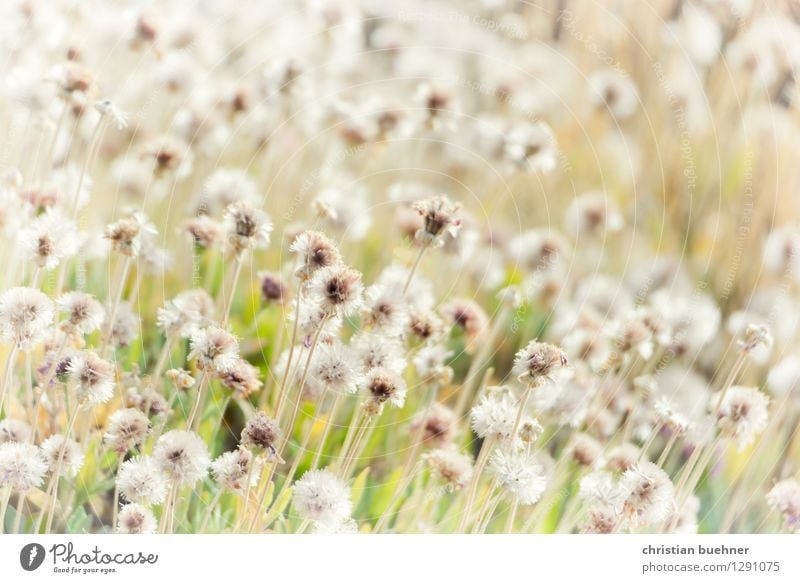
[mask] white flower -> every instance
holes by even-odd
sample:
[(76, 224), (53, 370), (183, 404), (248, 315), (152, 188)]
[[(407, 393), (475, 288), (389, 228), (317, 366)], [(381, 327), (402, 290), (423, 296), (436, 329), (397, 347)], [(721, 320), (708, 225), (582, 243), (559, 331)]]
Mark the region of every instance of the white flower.
[(81, 351), (70, 358), (67, 368), (67, 372), (76, 384), (76, 390), (79, 402), (96, 405), (107, 402), (112, 398), (115, 382), (115, 370), (113, 364), (101, 358), (92, 351)]
[(292, 497), (294, 508), (302, 518), (312, 520), (327, 525), (340, 523), (349, 518), (352, 512), (352, 503), (350, 497), (350, 490), (343, 481), (327, 470), (309, 470), (294, 485)]
[(30, 425), (24, 421), (7, 417), (0, 422), (0, 445), (11, 442), (21, 443), (30, 441), (31, 429)]
[(404, 405), (407, 391), (407, 387), (403, 378), (398, 374), (392, 371), (378, 367), (368, 370), (361, 384), (372, 403), (379, 406), (387, 402), (393, 406), (398, 408)]
[(589, 96), (591, 103), (597, 107), (607, 107), (609, 112), (616, 118), (621, 120), (629, 118), (636, 111), (639, 101), (638, 93), (632, 80), (626, 74), (614, 69), (601, 69), (589, 75)]
[(268, 214), (252, 206), (248, 203), (240, 201), (232, 204), (225, 209), (224, 222), (229, 242), (236, 253), (240, 253), (247, 249), (265, 249), (269, 244), (273, 226)]
[(800, 357), (793, 355), (788, 355), (782, 360), (771, 367), (767, 379), (767, 385), (774, 394), (781, 396), (787, 396), (794, 391), (800, 386)]
[(61, 326), (66, 329), (81, 334), (89, 334), (99, 329), (105, 318), (105, 310), (98, 300), (93, 295), (73, 290), (62, 295), (56, 302), (59, 310), (67, 315), (67, 319), (61, 322)]
[(769, 399), (765, 394), (754, 388), (739, 386), (731, 386), (726, 392), (719, 407), (717, 423), (721, 430), (732, 437), (737, 441), (739, 449), (745, 448), (766, 428), (768, 421), (768, 409)]
[(568, 363), (567, 357), (561, 349), (554, 345), (533, 340), (515, 354), (514, 372), (522, 382), (532, 385), (537, 385), (546, 380), (552, 380), (553, 376), (558, 369), (566, 367)]
[(0, 488), (9, 487), (13, 491), (20, 493), (25, 493), (42, 485), (44, 476), (48, 469), (48, 465), (41, 451), (37, 446), (27, 443), (20, 443), (8, 442), (0, 445)]
[(317, 231), (305, 231), (296, 237), (290, 246), (290, 251), (296, 254), (302, 263), (297, 270), (297, 275), (304, 279), (308, 279), (321, 269), (338, 265), (341, 261), (341, 256), (335, 244), (325, 235)]
[(211, 463), (211, 470), (214, 477), (222, 486), (243, 495), (248, 486), (248, 476), (250, 483), (250, 487), (256, 486), (260, 477), (260, 467), (259, 458), (254, 457), (248, 449), (239, 448), (222, 454)]
[(59, 459), (61, 459), (61, 466), (70, 476), (76, 476), (83, 466), (84, 460), (84, 453), (80, 445), (75, 441), (71, 439), (65, 440), (63, 435), (57, 434), (49, 437), (41, 444), (41, 450), (51, 469), (55, 469), (58, 465)]
[(544, 122), (516, 124), (505, 137), (504, 155), (514, 165), (521, 169), (533, 172), (549, 172), (555, 167), (558, 155), (558, 146), (554, 135), (550, 127)]
[(521, 453), (515, 454), (498, 451), (494, 453), (488, 469), (496, 478), (503, 489), (518, 502), (523, 505), (531, 505), (536, 503), (541, 497), (547, 485), (543, 467), (532, 454)]
[(104, 437), (107, 443), (112, 446), (119, 455), (123, 455), (131, 449), (140, 446), (150, 431), (150, 423), (146, 415), (137, 409), (131, 408), (119, 409), (113, 413), (109, 419), (108, 427)]
[(357, 391), (357, 385), (361, 380), (351, 351), (345, 346), (338, 342), (331, 344), (323, 344), (317, 347), (311, 362), (307, 383), (318, 390), (329, 390), (342, 394), (351, 394)]
[(319, 269), (313, 277), (309, 285), (309, 293), (311, 298), (316, 301), (325, 313), (329, 316), (338, 316), (347, 317), (361, 307), (362, 299), (363, 285), (361, 280), (362, 276), (360, 272), (342, 265), (336, 265)]
[(443, 448), (432, 450), (424, 456), (434, 472), (445, 482), (450, 490), (456, 490), (464, 488), (471, 480), (474, 472), (472, 458), (469, 456), (460, 452), (454, 448)]
[(666, 518), (674, 505), (674, 487), (668, 475), (656, 465), (650, 462), (642, 462), (624, 473), (620, 481), (620, 501), (618, 508), (628, 519), (633, 527), (650, 526), (658, 524)]
[(244, 170), (229, 168), (218, 168), (206, 180), (203, 187), (202, 200), (201, 204), (206, 205), (211, 212), (222, 210), (237, 202), (243, 202), (254, 206), (258, 201), (258, 191), (257, 186)]
[(359, 241), (365, 237), (372, 223), (369, 211), (370, 207), (366, 189), (349, 184), (341, 188), (332, 186), (322, 189), (313, 202), (316, 212), (326, 225), (350, 240)]
[(239, 357), (239, 350), (237, 338), (225, 330), (216, 326), (210, 326), (197, 330), (192, 334), (190, 344), (191, 349), (189, 359), (196, 358), (199, 368), (211, 372), (226, 371), (235, 365)]
[(503, 391), (499, 394), (484, 395), (478, 404), (471, 409), (470, 416), (472, 427), (476, 434), (482, 438), (494, 437), (500, 439), (506, 439), (510, 437), (517, 413), (517, 407), (508, 392)]
[(776, 483), (767, 495), (766, 499), (769, 506), (778, 512), (782, 514), (789, 528), (793, 530), (800, 528), (800, 483), (795, 479), (789, 478)]
[(611, 473), (606, 471), (595, 471), (588, 474), (581, 479), (578, 495), (583, 502), (590, 506), (597, 506), (616, 507), (620, 502), (620, 498), (621, 492), (618, 484)]
[(18, 287), (7, 290), (0, 297), (0, 335), (4, 341), (13, 343), (24, 350), (28, 350), (43, 339), (54, 318), (54, 306), (52, 301), (44, 294), (37, 289), (25, 287)]
[(608, 234), (618, 232), (623, 226), (622, 216), (615, 204), (605, 192), (599, 191), (591, 191), (583, 194), (575, 198), (566, 211), (565, 228), (576, 236), (587, 235), (591, 237), (602, 237)]
[(193, 289), (179, 294), (174, 298), (166, 303), (165, 307), (158, 310), (157, 319), (158, 324), (168, 336), (177, 335), (183, 338), (189, 338), (201, 327), (208, 324), (213, 318), (215, 309), (213, 300), (204, 289)]
[(52, 270), (64, 260), (76, 255), (81, 241), (74, 221), (64, 216), (58, 211), (50, 210), (35, 218), (27, 229), (20, 233), (20, 241), (27, 255), (38, 267), (48, 270)]
[(424, 380), (440, 380), (446, 382), (448, 378), (452, 376), (452, 369), (445, 364), (452, 355), (452, 351), (440, 344), (426, 344), (416, 352), (412, 361), (419, 377)]
[(356, 360), (365, 372), (375, 368), (381, 368), (401, 374), (408, 364), (404, 358), (405, 352), (404, 347), (397, 339), (374, 333), (362, 333), (355, 337), (351, 343)]
[(122, 497), (128, 501), (148, 505), (159, 505), (166, 499), (168, 483), (165, 474), (161, 471), (153, 458), (147, 456), (134, 458), (126, 461), (119, 467), (116, 479), (116, 484)]
[(120, 534), (154, 534), (157, 529), (157, 523), (155, 517), (150, 509), (135, 503), (131, 503), (122, 507), (119, 513), (118, 519), (117, 532)]
[(405, 330), (409, 320), (408, 309), (403, 297), (402, 289), (377, 283), (366, 289), (364, 306), (362, 310), (363, 322), (375, 331), (382, 333), (388, 336), (397, 336)]
[(161, 436), (155, 446), (153, 453), (153, 458), (160, 469), (173, 481), (178, 484), (191, 486), (206, 475), (210, 460), (207, 444), (196, 434), (188, 431), (174, 430)]
[(116, 107), (114, 103), (107, 99), (98, 101), (94, 104), (95, 109), (103, 116), (107, 116), (117, 130), (124, 130), (128, 125), (128, 118), (127, 114)]

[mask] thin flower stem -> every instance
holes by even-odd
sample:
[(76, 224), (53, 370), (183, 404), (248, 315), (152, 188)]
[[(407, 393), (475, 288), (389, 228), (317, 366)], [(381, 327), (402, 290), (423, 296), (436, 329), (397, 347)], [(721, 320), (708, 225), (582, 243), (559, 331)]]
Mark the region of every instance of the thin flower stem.
[(407, 489), (414, 477), (412, 467), (417, 461), (417, 455), (424, 441), (425, 425), (424, 421), (428, 416), (436, 399), (436, 391), (430, 391), (430, 396), (422, 414), (422, 421), (412, 436), (412, 444), (408, 454), (399, 478), (398, 484), (395, 488), (386, 510), (376, 524), (375, 531), (382, 531), (392, 516), (392, 511), (402, 495)]
[(208, 382), (208, 373), (204, 371), (202, 375), (199, 383), (195, 402), (186, 423), (186, 427), (191, 429), (192, 431), (196, 431), (199, 426), (200, 420), (202, 418), (201, 409), (205, 400), (206, 390)]
[(151, 375), (154, 383), (159, 383), (159, 380), (169, 358), (175, 342), (175, 335), (169, 335), (166, 339), (161, 351), (158, 359)]
[(340, 476), (345, 482), (349, 479), (355, 462), (360, 456), (364, 438), (367, 433), (367, 430), (375, 427), (372, 423), (374, 416), (368, 416), (359, 430), (354, 440), (347, 458), (341, 472)]
[(495, 444), (496, 439), (493, 437), (487, 437), (482, 444), (474, 469), (473, 475), (468, 487), (468, 494), (458, 528), (458, 533), (464, 533), (466, 530), (476, 495), (479, 482), (484, 469)]
[(311, 466), (311, 469), (317, 469), (323, 452), (325, 449), (329, 435), (334, 424), (337, 413), (342, 400), (341, 395), (337, 390), (334, 395), (334, 400), (330, 410), (324, 421), (324, 429), (314, 455)]
[(9, 504), (11, 494), (11, 490), (10, 486), (6, 486), (2, 488), (2, 493), (0, 496), (0, 534), (5, 534), (5, 529), (4, 525), (5, 523), (5, 517)]
[(53, 520), (58, 496), (58, 484), (63, 467), (63, 463), (69, 439), (71, 434), (80, 409), (80, 403), (76, 403), (75, 408), (68, 422), (62, 446), (59, 451), (57, 462), (51, 479), (53, 485), (52, 492), (47, 505), (49, 507), (45, 529), (45, 534), (49, 534), (51, 530)]
[(130, 269), (132, 261), (131, 257), (126, 255), (123, 263), (122, 272), (118, 283), (118, 287), (108, 317), (108, 321), (104, 338), (104, 346), (103, 351), (107, 356), (110, 349), (113, 345), (112, 339), (113, 335), (114, 325), (118, 309), (122, 299), (125, 285)]
[(223, 304), (223, 312), (222, 327), (227, 326), (230, 314), (230, 310), (232, 305), (235, 292), (242, 268), (243, 264), (243, 258), (242, 254), (238, 254), (236, 259), (234, 272), (230, 286), (230, 290), (226, 293)]
[(679, 436), (679, 432), (673, 431), (673, 433), (668, 440), (657, 462), (657, 466), (662, 469), (665, 462), (666, 462)]
[(481, 371), (485, 365), (491, 351), (494, 347), (501, 330), (508, 316), (511, 309), (510, 304), (504, 303), (500, 311), (494, 319), (486, 340), (482, 343), (478, 353), (471, 363), (460, 391), (459, 398), (455, 407), (455, 412), (457, 416), (463, 415), (470, 397), (475, 393), (476, 387), (476, 382), (481, 379)]
[(2, 387), (0, 387), (0, 414), (2, 414), (6, 396), (10, 389), (13, 376), (14, 363), (18, 352), (18, 347), (15, 343), (10, 350), (6, 361), (5, 372)]
[(287, 430), (282, 443), (278, 451), (278, 456), (282, 455), (291, 437), (299, 412), (300, 407), (302, 400), (302, 391), (307, 379), (313, 356), (326, 323), (327, 323), (327, 317), (324, 317), (316, 331), (305, 363), (304, 371), (298, 386), (297, 397), (290, 420), (286, 426)]
[[(112, 528), (116, 528), (118, 520), (119, 504), (119, 491), (118, 482), (116, 479), (115, 482), (113, 498), (112, 517), (112, 522), (111, 524)], [(117, 469), (121, 465), (123, 456), (118, 454), (117, 461)]]
[(424, 254), (427, 249), (427, 245), (423, 245), (417, 255), (413, 265), (409, 273), (403, 288), (403, 294), (404, 298), (407, 293), (412, 281), (415, 274), (420, 264)]
[[(207, 507), (205, 514), (199, 528), (198, 533), (202, 534), (205, 533), (211, 516), (213, 512), (216, 508), (222, 495), (224, 490), (220, 487), (217, 491)], [(247, 491), (249, 492), (249, 488)]]
[[(12, 529), (12, 534), (19, 534), (21, 525), (22, 515), (24, 510), (25, 504), (27, 497), (27, 493), (21, 491), (18, 495), (18, 499), (16, 504), (15, 517), (14, 523)], [(1, 517), (0, 521), (2, 521)]]
[(302, 284), (298, 288), (296, 296), (296, 304), (293, 328), (287, 360), (279, 391), (274, 415), (275, 419), (280, 419), (286, 397), (289, 372), (292, 364), (295, 348), (297, 338), (298, 324), (300, 316), (300, 309), (302, 290)]
[(519, 503), (517, 500), (513, 500), (506, 524), (505, 531), (508, 534), (512, 534), (514, 529), (514, 525)]

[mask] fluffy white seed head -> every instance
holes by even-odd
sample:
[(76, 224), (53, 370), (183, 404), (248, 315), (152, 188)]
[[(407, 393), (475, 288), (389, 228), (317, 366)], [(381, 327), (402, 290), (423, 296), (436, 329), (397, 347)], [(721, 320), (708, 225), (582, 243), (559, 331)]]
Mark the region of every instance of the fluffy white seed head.
[(40, 448), (30, 443), (22, 443), (8, 442), (0, 445), (0, 487), (7, 487), (18, 493), (26, 493), (33, 489), (41, 487), (48, 468), (48, 464)]
[(352, 505), (349, 489), (343, 481), (327, 470), (310, 470), (304, 474), (302, 478), (295, 483), (293, 490), (292, 499), (294, 508), (302, 518), (311, 520), (325, 524), (337, 524), (349, 518), (352, 512)]
[(160, 437), (153, 451), (153, 458), (160, 469), (173, 481), (178, 484), (191, 486), (206, 475), (210, 463), (210, 459), (207, 445), (197, 434), (189, 431), (173, 430)]

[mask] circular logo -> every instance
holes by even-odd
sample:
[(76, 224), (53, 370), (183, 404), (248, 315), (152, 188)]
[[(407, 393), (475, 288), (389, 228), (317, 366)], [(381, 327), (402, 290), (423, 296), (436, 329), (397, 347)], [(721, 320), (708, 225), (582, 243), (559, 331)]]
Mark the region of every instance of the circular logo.
[(27, 571), (34, 571), (42, 565), (46, 555), (44, 547), (40, 544), (36, 543), (31, 543), (24, 546), (20, 552), (20, 563), (23, 569)]

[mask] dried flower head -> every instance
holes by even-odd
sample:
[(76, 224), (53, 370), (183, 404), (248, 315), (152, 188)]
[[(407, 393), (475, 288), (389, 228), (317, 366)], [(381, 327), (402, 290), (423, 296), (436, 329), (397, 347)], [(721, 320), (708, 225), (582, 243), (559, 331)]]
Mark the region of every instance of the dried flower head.
[(546, 380), (551, 380), (555, 372), (559, 369), (567, 366), (568, 362), (566, 355), (562, 350), (554, 345), (533, 340), (525, 347), (516, 353), (514, 365), (514, 371), (519, 380), (533, 386), (539, 385)]
[(196, 381), (189, 371), (182, 369), (168, 369), (165, 374), (167, 378), (178, 391), (186, 391), (195, 385)]
[(776, 511), (782, 514), (788, 528), (793, 531), (800, 529), (800, 483), (795, 479), (789, 478), (776, 483), (766, 496), (767, 504)]
[(663, 521), (669, 513), (674, 503), (674, 487), (668, 475), (656, 465), (650, 462), (640, 462), (623, 474), (620, 481), (620, 510), (634, 528), (638, 527), (656, 525)]
[(523, 505), (531, 505), (536, 503), (541, 497), (547, 485), (544, 468), (537, 460), (535, 455), (524, 453), (507, 453), (499, 450), (494, 453), (489, 465), (489, 471), (493, 474), (504, 491), (516, 501)]
[(479, 403), (470, 410), (470, 417), (473, 430), (481, 438), (509, 439), (512, 433), (517, 413), (517, 407), (510, 395), (510, 391), (499, 391), (483, 395)]
[(342, 265), (337, 265), (318, 270), (311, 281), (309, 287), (309, 292), (314, 301), (318, 303), (323, 312), (329, 316), (340, 316), (345, 317), (351, 314), (361, 306), (362, 299), (363, 285), (361, 280), (362, 276), (360, 272)]
[(456, 298), (441, 306), (441, 313), (452, 326), (462, 329), (469, 339), (474, 339), (482, 333), (487, 327), (488, 319), (485, 312), (475, 301), (467, 299)]
[(717, 417), (717, 424), (723, 432), (737, 441), (738, 447), (742, 449), (752, 443), (756, 436), (764, 430), (768, 422), (768, 409), (769, 399), (765, 394), (754, 388), (739, 386), (731, 386), (726, 392), (719, 406)]
[(60, 458), (62, 467), (70, 476), (76, 476), (83, 466), (85, 456), (83, 450), (79, 444), (72, 439), (65, 439), (64, 435), (59, 434), (55, 434), (43, 441), (41, 445), (41, 450), (51, 469), (57, 468)]
[(57, 301), (59, 311), (66, 314), (66, 319), (59, 324), (65, 332), (83, 335), (99, 330), (105, 318), (105, 310), (99, 301), (93, 295), (77, 291), (64, 293)]
[(249, 486), (253, 487), (257, 485), (260, 474), (258, 470), (259, 462), (248, 449), (238, 448), (233, 451), (225, 452), (211, 463), (211, 470), (214, 477), (222, 486), (235, 492), (243, 494), (248, 486), (248, 478), (250, 481)]
[(189, 431), (173, 430), (161, 436), (155, 446), (153, 453), (153, 458), (160, 469), (176, 484), (191, 486), (206, 475), (210, 460), (207, 444), (197, 434)]
[(239, 356), (239, 348), (237, 338), (227, 331), (217, 326), (209, 326), (195, 331), (191, 336), (189, 359), (195, 358), (199, 368), (210, 373), (221, 372), (228, 370), (238, 362)]
[(236, 398), (246, 398), (260, 390), (263, 384), (259, 378), (259, 370), (254, 366), (244, 359), (238, 358), (230, 367), (218, 372), (217, 377), (224, 386), (233, 392)]
[(144, 213), (136, 212), (107, 226), (104, 235), (111, 243), (114, 250), (123, 255), (130, 257), (134, 257), (138, 256), (142, 247), (142, 237), (156, 234), (155, 228)]
[(248, 249), (265, 249), (269, 244), (273, 226), (269, 216), (264, 212), (252, 206), (246, 202), (240, 201), (230, 205), (225, 209), (224, 222), (229, 242), (235, 253), (239, 254)]
[(350, 497), (350, 490), (343, 481), (327, 470), (309, 470), (294, 484), (292, 496), (293, 507), (302, 518), (311, 520), (325, 524), (339, 523), (349, 518), (352, 512), (352, 503)]
[(24, 421), (7, 417), (0, 422), (0, 445), (7, 443), (24, 443), (30, 441), (31, 431), (31, 427)]
[[(387, 402), (393, 406), (398, 408), (404, 406), (407, 389), (406, 384), (402, 377), (394, 372), (380, 367), (371, 369), (367, 372), (363, 381), (363, 387), (368, 397), (368, 401), (375, 405), (379, 411), (381, 405)], [(375, 407), (370, 410), (375, 411)]]
[(120, 534), (155, 534), (157, 527), (157, 523), (155, 517), (150, 509), (139, 504), (131, 503), (123, 506), (120, 510), (118, 518), (117, 531)]
[(82, 351), (72, 356), (67, 367), (67, 372), (75, 384), (77, 398), (80, 403), (96, 405), (104, 403), (112, 398), (115, 382), (115, 368), (113, 364), (101, 358), (92, 351)]
[(104, 438), (120, 457), (133, 448), (137, 448), (142, 444), (149, 433), (151, 427), (147, 416), (138, 409), (128, 408), (117, 410), (111, 415)]
[(24, 350), (29, 350), (36, 344), (42, 341), (53, 320), (54, 314), (53, 302), (44, 294), (37, 289), (25, 287), (17, 287), (8, 290), (0, 296), (0, 336), (4, 341), (12, 343)]
[(0, 487), (7, 487), (18, 493), (25, 493), (42, 485), (44, 476), (48, 469), (48, 464), (39, 447), (28, 443), (7, 442), (0, 445)]
[(320, 270), (338, 265), (341, 261), (341, 256), (337, 247), (327, 236), (317, 231), (304, 231), (295, 238), (289, 249), (298, 256), (301, 262), (296, 273), (303, 280), (309, 279)]
[(461, 221), (457, 216), (461, 205), (451, 202), (444, 194), (436, 197), (414, 203), (413, 207), (423, 219), (424, 227), (416, 232), (415, 239), (427, 247), (437, 247), (443, 245), (447, 236), (455, 238), (461, 226)]
[(450, 442), (454, 436), (457, 421), (455, 413), (453, 410), (438, 402), (434, 402), (432, 406), (428, 410), (420, 412), (413, 421), (411, 427), (412, 435), (418, 435), (421, 430), (421, 440), (427, 445), (441, 448)]
[(285, 303), (289, 293), (288, 288), (281, 275), (273, 272), (263, 271), (258, 274), (261, 282), (261, 294), (263, 301), (267, 304), (275, 304), (282, 305)]
[(438, 477), (444, 481), (450, 491), (459, 490), (465, 487), (471, 480), (474, 472), (473, 467), (472, 458), (454, 448), (442, 448), (433, 450), (425, 454), (425, 458), (433, 471)]
[(356, 363), (351, 350), (337, 341), (330, 344), (323, 344), (317, 347), (312, 359), (309, 370), (307, 383), (317, 392), (328, 390), (341, 394), (351, 394), (356, 392), (360, 377), (358, 373)]
[(756, 348), (761, 347), (772, 348), (773, 340), (769, 330), (766, 326), (757, 324), (749, 324), (745, 329), (739, 342), (740, 351), (747, 353), (753, 352)]
[(225, 228), (222, 223), (205, 215), (201, 215), (187, 220), (184, 229), (193, 244), (202, 249), (211, 249), (220, 246), (225, 237)]
[(255, 448), (258, 450), (267, 452), (271, 455), (276, 455), (276, 447), (279, 443), (281, 436), (281, 431), (277, 421), (269, 417), (263, 412), (258, 412), (255, 416), (248, 421), (242, 432), (241, 439), (242, 446)]
[(202, 327), (209, 324), (213, 319), (215, 310), (214, 301), (204, 289), (193, 289), (179, 294), (174, 298), (166, 303), (165, 307), (158, 310), (157, 317), (158, 324), (165, 332), (167, 336), (177, 335), (183, 338), (189, 338)]
[(58, 266), (61, 262), (74, 256), (78, 251), (80, 239), (75, 221), (63, 216), (59, 211), (48, 209), (45, 213), (36, 217), (24, 231), (19, 235), (21, 243), (27, 255), (36, 266), (42, 269), (51, 270)]
[(121, 464), (117, 473), (116, 482), (120, 495), (126, 500), (145, 505), (159, 505), (166, 499), (168, 485), (166, 476), (152, 457), (145, 456), (131, 459)]
[(514, 166), (530, 172), (548, 172), (555, 167), (558, 156), (558, 146), (554, 135), (550, 127), (544, 122), (516, 124), (505, 136), (504, 153), (505, 158)]

